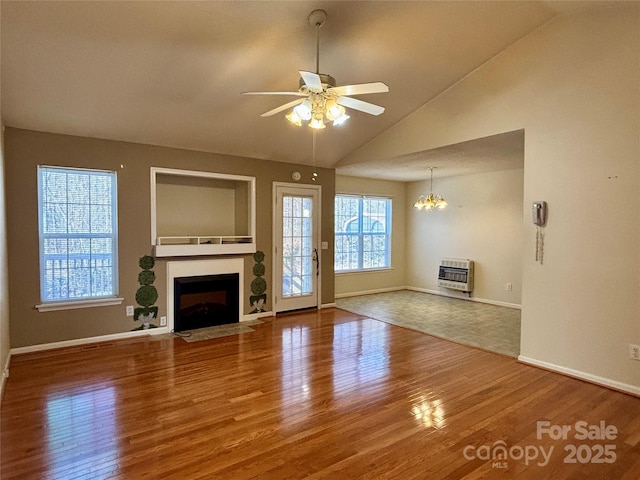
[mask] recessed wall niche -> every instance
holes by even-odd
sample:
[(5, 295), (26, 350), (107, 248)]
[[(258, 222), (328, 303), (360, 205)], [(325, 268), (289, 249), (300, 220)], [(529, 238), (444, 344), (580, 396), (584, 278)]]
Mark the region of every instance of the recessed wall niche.
[(254, 253), (256, 249), (255, 236), (255, 177), (151, 167), (151, 242), (155, 250), (155, 256), (161, 257)]

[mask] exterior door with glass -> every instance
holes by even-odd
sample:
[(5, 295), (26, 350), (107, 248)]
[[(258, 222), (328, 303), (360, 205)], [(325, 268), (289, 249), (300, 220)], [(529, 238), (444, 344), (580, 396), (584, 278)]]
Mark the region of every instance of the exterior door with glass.
[(320, 224), (320, 186), (305, 186), (274, 183), (274, 192), (274, 312), (280, 312), (319, 306), (320, 264), (319, 252)]

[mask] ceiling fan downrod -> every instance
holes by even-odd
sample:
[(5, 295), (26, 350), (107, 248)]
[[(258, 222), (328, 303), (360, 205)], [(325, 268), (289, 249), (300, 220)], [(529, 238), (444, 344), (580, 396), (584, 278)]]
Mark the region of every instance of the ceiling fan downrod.
[(316, 28), (316, 70), (316, 74), (320, 74), (319, 67), (320, 41), (320, 28), (324, 25), (327, 18), (327, 14), (325, 10), (318, 9), (311, 12), (308, 17), (308, 21), (310, 25)]

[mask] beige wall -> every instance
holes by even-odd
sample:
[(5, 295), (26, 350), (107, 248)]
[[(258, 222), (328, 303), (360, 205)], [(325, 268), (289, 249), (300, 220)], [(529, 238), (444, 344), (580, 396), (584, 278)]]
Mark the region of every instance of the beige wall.
[[(516, 169), (478, 174), (438, 178), (434, 183), (433, 192), (443, 196), (450, 204), (445, 210), (419, 211), (410, 207), (407, 225), (407, 285), (460, 297), (467, 297), (464, 293), (437, 287), (437, 276), (440, 259), (445, 257), (466, 258), (474, 260), (475, 278), (473, 297), (503, 304), (521, 305), (522, 267), (523, 169)], [(429, 181), (409, 183), (407, 193), (408, 199), (417, 199), (419, 195), (429, 192)], [(512, 291), (505, 290), (506, 283), (512, 283)]]
[[(5, 153), (9, 274), (9, 297), (11, 305), (11, 348), (125, 332), (138, 325), (125, 315), (125, 305), (135, 305), (139, 257), (152, 253), (150, 234), (150, 166), (256, 176), (257, 204), (257, 248), (265, 252), (266, 279), (271, 279), (272, 225), (272, 182), (290, 182), (292, 170), (302, 171), (303, 179), (311, 179), (311, 167), (176, 149), (7, 128), (5, 142)], [(121, 306), (100, 307), (39, 313), (34, 307), (39, 301), (38, 229), (36, 170), (39, 164), (105, 169), (118, 171), (119, 243), (119, 265), (120, 295), (126, 299)], [(319, 183), (322, 187), (323, 240), (328, 242), (333, 253), (333, 218), (335, 177), (333, 169), (319, 169)], [(334, 299), (333, 255), (322, 255), (322, 303), (331, 303)], [(155, 285), (160, 295), (157, 303), (160, 315), (166, 315), (166, 260), (158, 259), (154, 268), (157, 277)], [(249, 298), (254, 260), (251, 255), (245, 255), (245, 299)], [(269, 284), (267, 310), (271, 305), (272, 290)], [(244, 313), (251, 311), (247, 300)]]
[(336, 274), (335, 286), (336, 290), (336, 296), (345, 296), (351, 293), (373, 291), (405, 286), (405, 253), (406, 207), (405, 183), (399, 182), (378, 180), (355, 177), (336, 175), (336, 193), (364, 194), (388, 196), (392, 197), (392, 246), (391, 257), (392, 269), (370, 272), (344, 273)]
[[(9, 358), (10, 348), (9, 301), (8, 288), (8, 266), (7, 243), (6, 218), (5, 178), (4, 167), (5, 163), (4, 158), (4, 127), (0, 124), (0, 374), (1, 376)], [(4, 378), (0, 378), (0, 385), (4, 387)], [(0, 387), (0, 400), (3, 389)]]
[[(525, 128), (525, 162), (524, 166), (522, 326), (521, 355), (526, 360), (640, 392), (640, 363), (629, 358), (629, 343), (640, 344), (640, 208), (640, 13), (640, 4), (626, 4), (558, 18), (524, 38), (348, 158), (346, 162), (359, 162), (437, 147), (517, 129)], [(546, 230), (544, 266), (534, 262), (535, 230), (529, 218), (532, 200), (546, 200), (549, 205), (549, 221)]]
[(8, 270), (7, 241), (6, 218), (5, 182), (4, 147), (4, 128), (0, 126), (1, 129), (0, 134), (0, 376), (2, 374), (7, 362), (9, 356), (10, 346), (9, 311)]
[[(240, 225), (241, 233), (236, 232), (236, 201), (235, 182), (228, 182), (212, 181), (206, 178), (183, 177), (172, 175), (159, 175), (156, 182), (156, 222), (157, 236), (204, 236), (211, 235), (226, 236), (247, 235), (246, 220)], [(217, 208), (210, 208), (213, 204)]]

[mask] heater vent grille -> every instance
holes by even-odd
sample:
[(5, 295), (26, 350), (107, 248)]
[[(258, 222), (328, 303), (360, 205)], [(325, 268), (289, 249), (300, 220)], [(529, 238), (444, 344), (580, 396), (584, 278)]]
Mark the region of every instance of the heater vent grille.
[(438, 276), (438, 286), (451, 289), (458, 290), (465, 292), (470, 292), (473, 290), (474, 272), (474, 262), (468, 259), (450, 258), (445, 258), (440, 261)]

